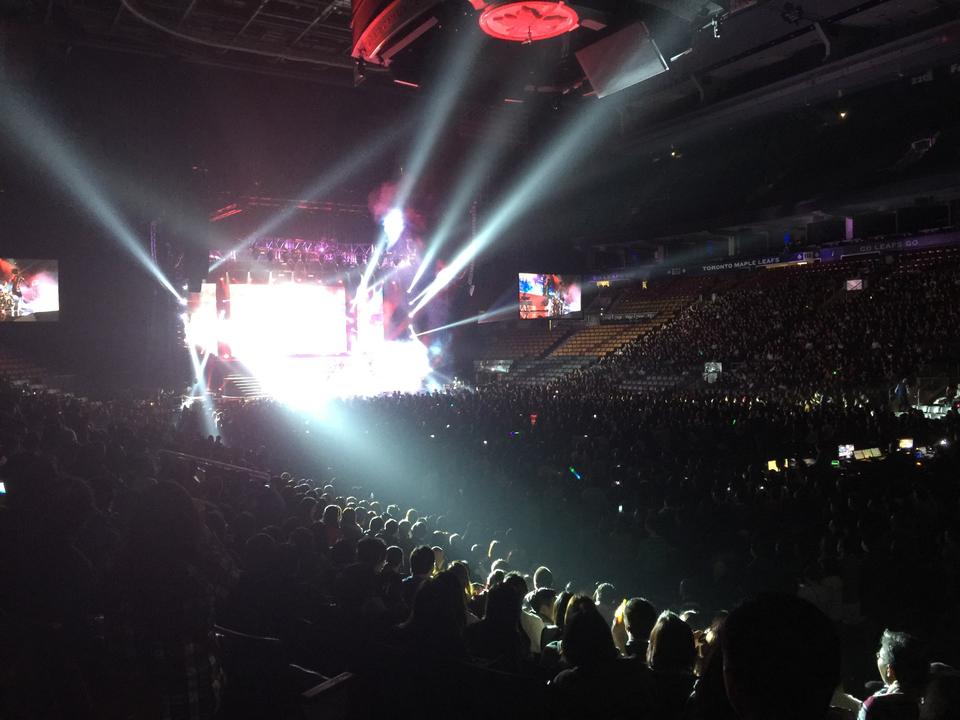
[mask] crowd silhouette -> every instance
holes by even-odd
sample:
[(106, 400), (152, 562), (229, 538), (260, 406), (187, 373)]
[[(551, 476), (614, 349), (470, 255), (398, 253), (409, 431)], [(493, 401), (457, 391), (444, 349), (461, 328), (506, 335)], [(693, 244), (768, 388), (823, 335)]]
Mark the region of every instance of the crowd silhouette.
[[(763, 277), (696, 301), (674, 321), (564, 382), (535, 388), (498, 385), (468, 390), (341, 400), (314, 418), (268, 400), (217, 407), (218, 438), (203, 432), (210, 406), (169, 394), (100, 401), (0, 384), (0, 638), (0, 706), (4, 717), (212, 718), (321, 716), (625, 718), (689, 719), (956, 718), (960, 712), (957, 646), (960, 566), (959, 418), (954, 409), (935, 420), (891, 395), (894, 384), (955, 352), (960, 289), (951, 268), (878, 267), (861, 267), (869, 288), (854, 295), (837, 286), (837, 273), (790, 271), (777, 279)], [(628, 392), (625, 380), (662, 368), (691, 377), (706, 359), (725, 363), (719, 383), (686, 383), (661, 392)], [(879, 449), (879, 458), (840, 459), (838, 445)]]

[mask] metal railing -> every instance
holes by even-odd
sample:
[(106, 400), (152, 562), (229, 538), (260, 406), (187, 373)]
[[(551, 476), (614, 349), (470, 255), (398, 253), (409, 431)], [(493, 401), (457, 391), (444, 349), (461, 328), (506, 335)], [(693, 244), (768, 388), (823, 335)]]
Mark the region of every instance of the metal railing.
[(269, 482), (271, 475), (266, 471), (235, 465), (175, 451), (167, 450), (161, 450), (160, 454), (175, 458), (177, 460), (190, 462), (204, 468), (211, 468), (227, 472), (242, 473), (255, 478)]

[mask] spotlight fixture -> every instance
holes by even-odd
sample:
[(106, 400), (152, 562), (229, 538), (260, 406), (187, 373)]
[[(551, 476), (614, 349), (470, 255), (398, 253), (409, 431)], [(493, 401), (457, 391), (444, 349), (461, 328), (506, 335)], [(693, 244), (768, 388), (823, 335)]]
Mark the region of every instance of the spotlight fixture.
[(562, 2), (552, 2), (540, 0), (529, 0), (521, 2), (488, 2), (484, 0), (469, 0), (475, 9), (480, 11), (479, 24), (483, 31), (494, 38), (527, 44), (556, 37), (576, 29), (580, 26), (580, 19), (576, 10)]
[(848, 115), (847, 111), (843, 110), (841, 110), (838, 114), (840, 120), (844, 120), (846, 119)]

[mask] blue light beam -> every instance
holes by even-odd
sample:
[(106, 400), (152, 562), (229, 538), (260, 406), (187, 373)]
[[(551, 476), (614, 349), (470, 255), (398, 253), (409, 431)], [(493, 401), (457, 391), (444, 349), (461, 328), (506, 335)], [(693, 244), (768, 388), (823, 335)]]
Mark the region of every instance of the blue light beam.
[(208, 397), (208, 388), (203, 374), (209, 357), (209, 353), (200, 361), (197, 351), (193, 346), (188, 348), (191, 363), (196, 379), (191, 391), (191, 404), (199, 399), (201, 406), (201, 417), (205, 435), (214, 437), (220, 433), (213, 418), (213, 408)]
[[(400, 136), (409, 129), (410, 121), (399, 124), (380, 136), (373, 144), (365, 146), (343, 159), (304, 190), (297, 199), (298, 202), (307, 201), (314, 201), (326, 195), (333, 189), (380, 158), (385, 152), (393, 147)], [(246, 236), (209, 267), (209, 272), (214, 272), (232, 256), (250, 245), (259, 238), (266, 236), (296, 214), (298, 203), (292, 203), (269, 217), (264, 223)]]
[(61, 132), (48, 120), (40, 116), (6, 79), (0, 78), (2, 85), (2, 100), (0, 104), (0, 123), (17, 141), (16, 145), (60, 184), (69, 194), (73, 195), (100, 224), (136, 261), (179, 301), (184, 300), (165, 275), (156, 265), (133, 231), (113, 205), (108, 200), (95, 174), (77, 150), (71, 146)]
[(461, 272), (512, 223), (537, 202), (543, 200), (552, 187), (551, 178), (559, 176), (585, 157), (595, 144), (589, 140), (599, 138), (618, 117), (615, 105), (594, 100), (549, 147), (540, 161), (533, 166), (511, 189), (480, 232), (440, 271), (423, 296), (409, 314), (412, 318)]
[(509, 124), (511, 108), (506, 107), (501, 110), (490, 131), (477, 146), (466, 172), (464, 180), (460, 183), (453, 197), (444, 210), (442, 222), (428, 242), (427, 250), (407, 290), (408, 294), (412, 292), (456, 227), (458, 221), (475, 197), (491, 169), (498, 163), (510, 145), (501, 137)]
[(465, 41), (461, 37), (451, 44), (451, 55), (445, 63), (446, 67), (443, 77), (432, 93), (423, 114), (424, 119), (406, 165), (404, 174), (398, 187), (395, 203), (399, 207), (404, 207), (409, 199), (460, 96), (470, 74), (470, 66), (476, 58), (482, 43), (486, 36), (476, 28), (472, 28)]
[(419, 337), (443, 331), (461, 326), (490, 320), (512, 314), (518, 314), (518, 307), (516, 303), (514, 304), (485, 312), (475, 316), (455, 321), (439, 327), (414, 334)]

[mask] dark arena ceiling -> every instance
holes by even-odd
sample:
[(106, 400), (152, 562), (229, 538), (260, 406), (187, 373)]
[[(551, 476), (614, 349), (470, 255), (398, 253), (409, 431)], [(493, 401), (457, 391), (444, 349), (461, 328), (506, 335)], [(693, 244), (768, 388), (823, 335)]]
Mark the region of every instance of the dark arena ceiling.
[[(496, 39), (481, 32), (479, 19), (490, 9), (535, 17), (533, 10), (479, 0), (1, 0), (0, 40), (6, 56), (90, 52), (106, 57), (142, 56), (185, 66), (233, 70), (239, 78), (257, 74), (259, 92), (276, 77), (303, 87), (287, 94), (315, 102), (313, 86), (341, 86), (333, 102), (355, 97), (357, 119), (380, 121), (399, 102), (416, 104), (442, 86), (459, 54), (474, 53), (457, 78), (457, 126), (450, 157), (483, 136), (483, 120), (493, 109), (509, 107), (517, 121), (507, 142), (515, 146), (511, 159), (536, 156), (539, 138), (570, 111), (600, 103), (616, 108), (618, 122), (603, 145), (604, 161), (555, 181), (555, 207), (568, 211), (548, 213), (559, 227), (538, 234), (589, 244), (607, 239), (736, 225), (747, 208), (794, 212), (788, 205), (814, 197), (829, 198), (919, 173), (933, 173), (935, 186), (960, 163), (960, 0), (585, 0), (570, 3), (579, 25), (552, 38), (523, 43)], [(598, 99), (597, 73), (581, 55), (636, 27), (655, 45), (664, 65), (620, 91)], [(210, 202), (208, 212), (243, 193), (294, 194), (299, 183), (268, 181), (253, 189), (232, 178), (212, 189), (229, 191)], [(434, 185), (447, 188), (460, 170), (446, 156)], [(910, 148), (931, 137), (930, 150), (912, 159)], [(838, 121), (838, 112), (851, 113), (844, 129)], [(363, 205), (363, 194), (344, 200)]]
[[(630, 89), (622, 100), (642, 106), (643, 114), (668, 113), (705, 104), (894, 42), (924, 41), (920, 34), (942, 32), (941, 44), (958, 44), (956, 0), (810, 0), (795, 3), (776, 0), (652, 0), (585, 0), (570, 5), (579, 13), (579, 27), (552, 39), (523, 44), (486, 37), (468, 80), (487, 101), (498, 95), (529, 101), (539, 95), (589, 97), (593, 89), (575, 54), (627, 26), (643, 22), (671, 70)], [(390, 85), (395, 81), (429, 87), (444, 66), (445, 53), (477, 31), (484, 0), (199, 0), (4, 0), (5, 16), (49, 29), (58, 41), (70, 46), (90, 46), (118, 51), (181, 57), (188, 61), (299, 77), (317, 81), (348, 85), (358, 80), (355, 58), (366, 57), (365, 79), (371, 86)], [(902, 62), (910, 63), (911, 50), (901, 48)], [(375, 35), (376, 47), (363, 47)]]

